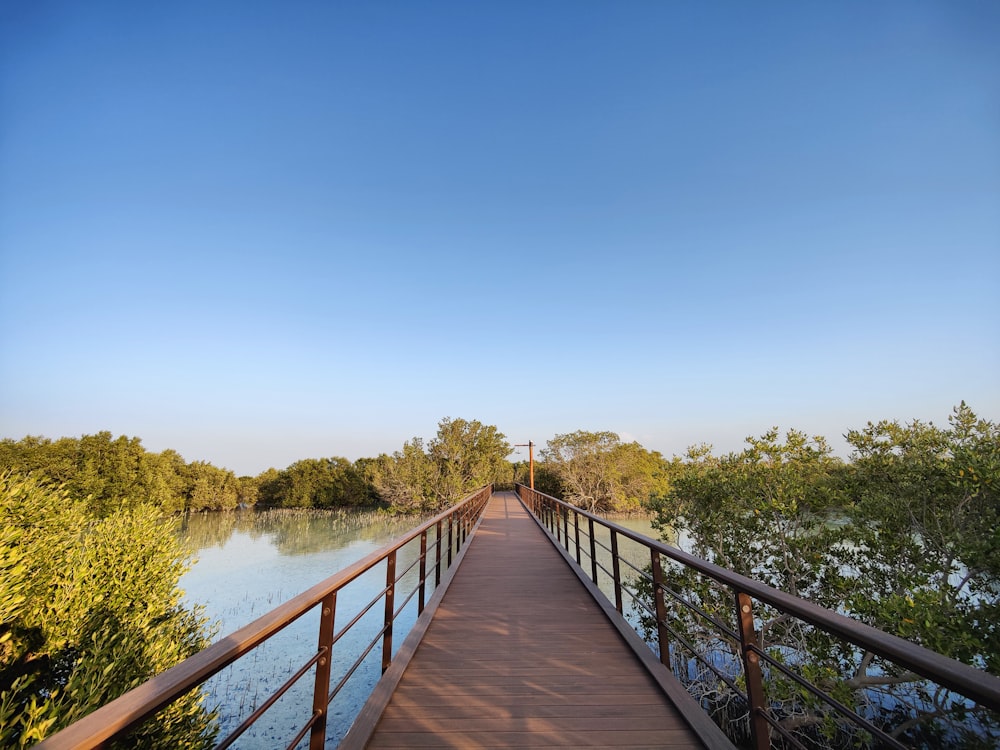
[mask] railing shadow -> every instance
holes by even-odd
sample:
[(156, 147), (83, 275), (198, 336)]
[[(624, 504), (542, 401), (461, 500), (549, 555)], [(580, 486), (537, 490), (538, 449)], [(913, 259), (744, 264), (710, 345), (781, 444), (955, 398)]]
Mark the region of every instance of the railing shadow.
[[(762, 750), (769, 748), (890, 747), (926, 746), (926, 734), (907, 745), (907, 733), (922, 717), (913, 715), (916, 699), (931, 696), (937, 705), (950, 705), (950, 716), (929, 711), (925, 721), (964, 720), (965, 726), (943, 725), (934, 730), (940, 746), (958, 746), (960, 735), (966, 734), (971, 747), (993, 747), (1000, 729), (1000, 679), (994, 676), (656, 541), (553, 497), (518, 484), (518, 496), (568, 560), (577, 564), (580, 576), (593, 582), (621, 617), (644, 640), (661, 664), (675, 676), (736, 743)], [(805, 658), (808, 650), (774, 646), (761, 632), (764, 626), (789, 630), (802, 643), (830, 645), (845, 666), (862, 666), (896, 691), (879, 697), (852, 683), (851, 674), (820, 674)]]
[[(272, 707), (312, 675), (312, 689), (304, 692), (309, 716), (285, 746), (290, 750), (308, 738), (310, 750), (322, 750), (332, 728), (328, 724), (329, 706), (373, 658), (378, 660), (382, 674), (388, 669), (403, 637), (401, 616), (415, 608), (418, 615), (463, 548), (492, 495), (492, 485), (473, 492), (450, 509), (421, 524), (388, 545), (321, 582), (184, 661), (144, 683), (36, 745), (39, 750), (85, 750), (107, 746), (112, 741), (124, 739), (145, 721), (154, 720), (157, 712), (238, 661), (251, 657), (255, 651), (302, 617), (315, 611), (318, 615), (317, 648), (279, 687), (257, 700), (250, 713), (215, 746), (229, 748)], [(339, 614), (348, 621), (338, 626), (338, 597), (348, 585), (368, 574), (374, 575), (384, 571), (384, 585), (370, 600)], [(368, 626), (370, 638), (355, 636)]]

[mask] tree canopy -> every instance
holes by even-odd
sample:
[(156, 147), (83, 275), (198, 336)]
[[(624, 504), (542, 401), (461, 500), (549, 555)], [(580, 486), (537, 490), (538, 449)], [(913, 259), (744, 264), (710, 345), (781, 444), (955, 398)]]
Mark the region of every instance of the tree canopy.
[(454, 419), (447, 417), (439, 423), (437, 434), (424, 449), (423, 440), (417, 437), (404, 443), (403, 449), (390, 455), (382, 454), (368, 465), (369, 476), (378, 494), (396, 510), (408, 512), (425, 512), (447, 507), (478, 487), (504, 480), (511, 475), (511, 467), (505, 458), (511, 453), (511, 446), (495, 426), (487, 426), (475, 420)]
[[(198, 611), (185, 608), (177, 585), (188, 553), (178, 546), (172, 526), (150, 505), (137, 505), (95, 521), (85, 503), (34, 478), (0, 473), (0, 746), (28, 747), (208, 645), (208, 630)], [(201, 691), (194, 691), (172, 704), (134, 732), (128, 746), (146, 748), (209, 747), (214, 736), (213, 714), (202, 705)]]
[[(1000, 427), (978, 417), (963, 403), (953, 411), (948, 429), (925, 423), (878, 422), (847, 434), (853, 452), (849, 463), (833, 457), (824, 439), (791, 430), (781, 440), (777, 429), (748, 440), (745, 450), (716, 458), (707, 447), (694, 448), (679, 466), (668, 491), (657, 500), (658, 524), (683, 540), (696, 555), (976, 667), (1000, 675)], [(912, 674), (763, 605), (756, 610), (762, 647), (784, 663), (804, 665), (810, 679), (831, 695), (886, 724), (887, 730), (917, 746), (979, 747), (983, 736), (1000, 739), (995, 717), (970, 706)], [(804, 690), (773, 674), (768, 692), (785, 727), (807, 745), (849, 746), (862, 740)], [(674, 629), (716, 665), (730, 663), (738, 657), (706, 624), (668, 603)], [(704, 610), (726, 621), (731, 615), (733, 598), (694, 573), (675, 570), (672, 582)], [(708, 704), (725, 705), (730, 699), (724, 684), (705, 673), (693, 681), (682, 658), (676, 670)], [(892, 711), (908, 718), (889, 721)]]
[(669, 485), (668, 465), (659, 453), (648, 451), (636, 442), (624, 443), (615, 432), (597, 432), (577, 431), (572, 433), (557, 435), (548, 441), (545, 448), (540, 452), (544, 472), (554, 478), (556, 486), (553, 490), (565, 500), (593, 512), (624, 512), (637, 511), (647, 507), (650, 497), (664, 492)]
[(258, 501), (262, 506), (291, 508), (298, 507), (329, 508), (371, 505), (375, 503), (374, 494), (361, 469), (342, 457), (332, 457), (325, 459), (303, 459), (292, 464), (284, 470), (271, 472), (260, 477), (258, 492)]
[[(871, 423), (846, 435), (853, 452), (847, 462), (834, 456), (824, 438), (775, 428), (747, 440), (743, 450), (716, 457), (706, 445), (671, 460), (608, 431), (559, 433), (545, 444), (536, 473), (539, 487), (594, 512), (611, 513), (654, 508), (657, 524), (701, 557), (988, 671), (1000, 674), (1000, 426), (960, 404), (944, 429), (921, 421)], [(198, 614), (181, 608), (176, 583), (185, 562), (162, 515), (250, 505), (285, 508), (325, 508), (382, 504), (398, 512), (438, 511), (484, 484), (506, 482), (512, 475), (511, 446), (495, 426), (447, 416), (429, 441), (415, 436), (394, 453), (364, 459), (310, 458), (249, 478), (201, 461), (187, 462), (173, 450), (151, 453), (135, 438), (103, 432), (79, 438), (0, 440), (0, 744), (24, 747), (204, 645), (205, 630)], [(782, 659), (809, 664), (811, 679), (845, 702), (866, 702), (870, 714), (887, 700), (912, 708), (914, 717), (898, 730), (916, 742), (940, 740), (939, 719), (974, 710), (926, 689), (918, 679), (763, 607), (758, 613), (762, 646)], [(796, 686), (778, 682), (770, 694), (780, 705), (787, 727), (808, 739), (856, 740)], [(194, 694), (167, 714), (159, 730), (143, 729), (139, 746), (199, 746), (211, 738), (210, 717)], [(731, 614), (732, 597), (688, 572), (675, 570), (673, 583), (723, 621)], [(675, 630), (721, 665), (735, 656), (694, 619), (674, 611)], [(717, 680), (695, 678), (707, 703), (727, 701)], [(693, 681), (684, 665), (677, 674)]]
[(107, 430), (91, 435), (84, 435), (79, 438), (65, 437), (55, 440), (31, 435), (18, 441), (8, 439), (0, 440), (0, 468), (23, 474), (31, 474), (63, 487), (69, 496), (83, 501), (89, 514), (102, 517), (141, 505), (152, 505), (168, 513), (172, 512), (231, 509), (238, 504), (240, 492), (237, 477), (230, 471), (199, 460), (189, 464), (175, 451), (147, 452), (137, 437), (120, 436), (116, 438)]

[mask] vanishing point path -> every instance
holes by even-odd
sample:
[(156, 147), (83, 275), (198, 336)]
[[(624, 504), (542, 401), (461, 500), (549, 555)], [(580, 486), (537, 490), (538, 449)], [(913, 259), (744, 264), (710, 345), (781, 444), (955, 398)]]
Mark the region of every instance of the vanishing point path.
[(512, 493), (495, 494), (459, 568), (366, 746), (374, 750), (393, 748), (534, 748), (538, 747), (701, 748), (702, 744), (560, 555)]

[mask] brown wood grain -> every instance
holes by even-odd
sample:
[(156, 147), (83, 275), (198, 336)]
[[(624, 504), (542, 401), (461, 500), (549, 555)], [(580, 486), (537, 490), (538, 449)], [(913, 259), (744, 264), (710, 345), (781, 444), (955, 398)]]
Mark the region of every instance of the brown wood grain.
[(700, 748), (704, 746), (560, 556), (511, 493), (496, 494), (480, 526), (368, 742), (367, 748), (528, 748), (545, 747)]

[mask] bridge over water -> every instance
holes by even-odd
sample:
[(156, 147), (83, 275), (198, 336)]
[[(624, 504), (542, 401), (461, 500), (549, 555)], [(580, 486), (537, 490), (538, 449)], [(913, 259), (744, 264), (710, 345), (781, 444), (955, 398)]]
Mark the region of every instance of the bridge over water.
[[(669, 565), (691, 568), (733, 592), (733, 623), (718, 622), (721, 637), (730, 640), (741, 674), (727, 675), (723, 664), (706, 664), (739, 695), (747, 731), (745, 743), (757, 750), (794, 742), (767, 698), (767, 674), (790, 671), (760, 647), (753, 608), (769, 606), (927, 678), (974, 709), (1000, 712), (1000, 679), (702, 561), (520, 485), (517, 495), (487, 487), (376, 552), (42, 742), (38, 748), (97, 748), (123, 736), (143, 721), (156, 721), (155, 712), (253, 650), (309, 611), (319, 613), (316, 653), (216, 747), (240, 747), (240, 736), (278, 700), (303, 682), (312, 683), (311, 701), (303, 701), (303, 728), (286, 745), (318, 750), (342, 737), (340, 748), (477, 748), (482, 747), (731, 748), (735, 747), (677, 678), (675, 640), (666, 609), (680, 597), (670, 586)], [(328, 718), (330, 702), (380, 652), (382, 676), (345, 737)], [(338, 593), (363, 575), (384, 568), (385, 587), (362, 611), (347, 614), (348, 623), (338, 625)], [(791, 678), (825, 702), (841, 721), (854, 721), (876, 746), (908, 747), (794, 672)], [(374, 614), (382, 614), (380, 629), (353, 663), (339, 655), (345, 636)], [(651, 648), (622, 614), (644, 607), (657, 633)], [(648, 554), (645, 570), (630, 563), (620, 548), (626, 542), (638, 545)], [(653, 594), (645, 604), (640, 592), (625, 585), (628, 578), (645, 581)], [(418, 615), (408, 633), (396, 632), (408, 607)], [(704, 616), (696, 602), (683, 605)]]
[[(344, 741), (348, 748), (500, 747), (521, 748), (545, 746), (600, 747), (696, 748), (704, 746), (675, 704), (632, 650), (588, 591), (512, 493), (494, 494), (474, 539), (413, 654), (403, 653)], [(672, 692), (696, 718), (706, 717), (681, 688)], [(702, 721), (706, 730), (723, 737), (713, 723)]]

